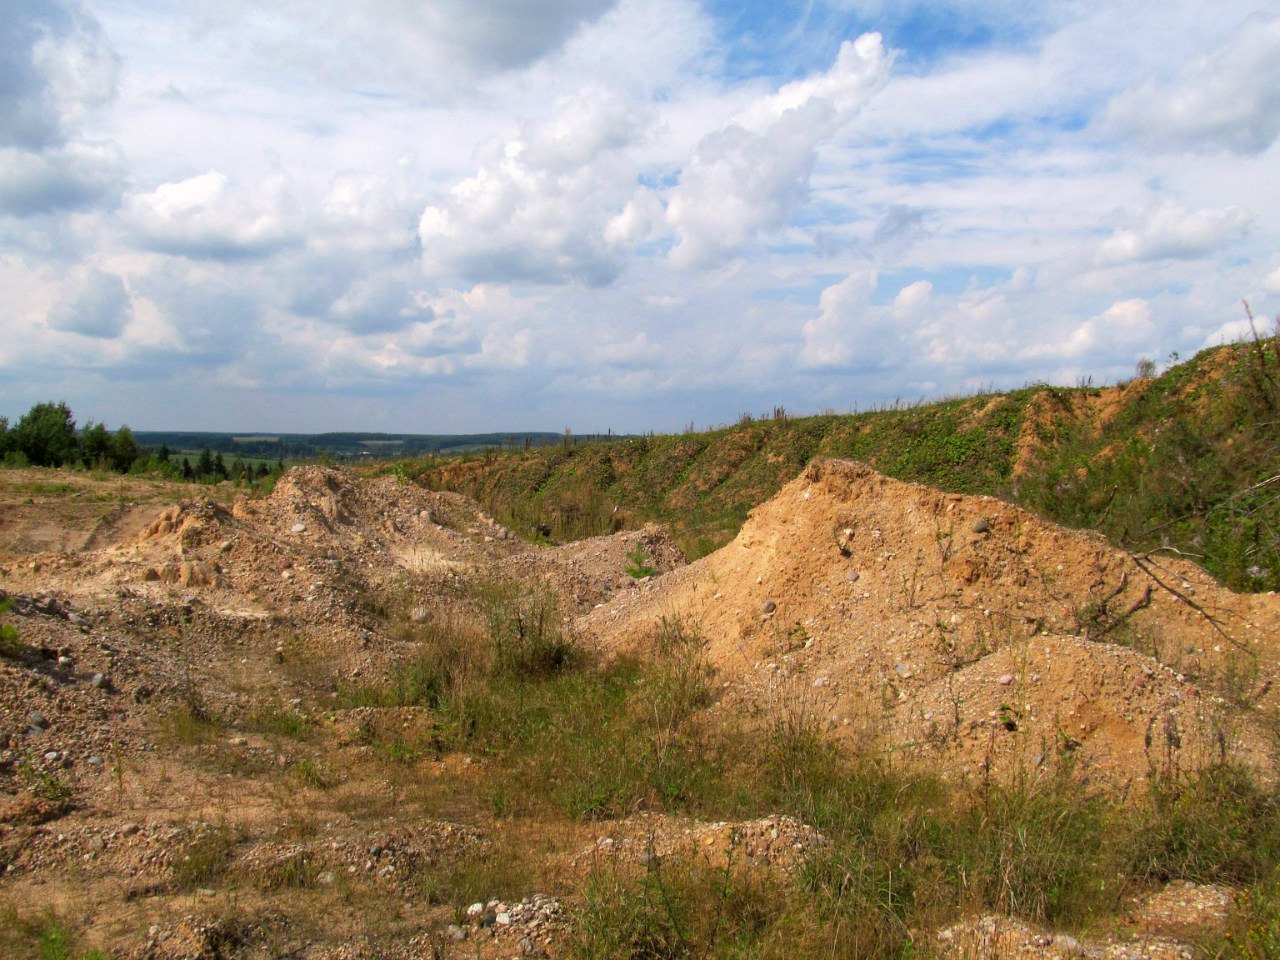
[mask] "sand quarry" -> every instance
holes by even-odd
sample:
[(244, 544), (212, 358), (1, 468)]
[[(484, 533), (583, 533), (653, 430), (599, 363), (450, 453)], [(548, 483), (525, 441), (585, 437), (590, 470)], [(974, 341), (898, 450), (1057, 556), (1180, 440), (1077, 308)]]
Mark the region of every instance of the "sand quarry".
[[(1188, 561), (1163, 553), (1135, 557), (1092, 535), (1060, 528), (993, 498), (954, 495), (889, 479), (860, 464), (819, 459), (750, 517), (733, 543), (692, 565), (656, 526), (547, 549), (525, 543), (464, 497), (322, 467), (295, 468), (262, 500), (120, 503), (90, 525), (83, 512), (5, 503), (0, 579), (28, 655), (0, 662), (0, 849), (5, 867), (0, 890), (12, 903), (83, 910), (125, 957), (217, 956), (216, 905), (171, 884), (172, 871), (207, 832), (233, 823), (240, 841), (229, 869), (262, 874), (308, 857), (323, 874), (366, 876), (387, 903), (400, 946), (390, 955), (361, 944), (358, 922), (340, 911), (293, 955), (312, 957), (421, 956), (444, 943), (450, 913), (419, 904), (414, 878), (452, 852), (493, 842), (467, 809), (450, 818), (421, 815), (394, 783), (358, 781), (369, 748), (353, 733), (369, 723), (413, 726), (415, 712), (338, 711), (296, 696), (297, 664), (320, 660), (341, 680), (377, 676), (406, 652), (398, 627), (456, 607), (473, 578), (499, 576), (552, 589), (575, 635), (607, 656), (644, 651), (664, 622), (682, 622), (715, 672), (718, 698), (709, 710), (753, 724), (803, 723), (855, 749), (962, 778), (1050, 777), (1065, 766), (1084, 786), (1122, 794), (1143, 790), (1152, 776), (1194, 771), (1229, 757), (1274, 780), (1278, 600), (1272, 595), (1233, 595)], [(276, 703), (315, 722), (349, 775), (320, 797), (299, 786), (285, 802), (262, 772), (294, 769), (308, 758), (265, 735), (230, 736), (202, 747), (226, 762), (196, 765), (157, 735), (157, 718), (194, 699), (208, 715), (233, 723)], [(786, 862), (821, 839), (799, 823), (701, 824), (650, 817), (634, 823), (569, 828), (551, 859), (569, 864), (605, 849), (634, 850), (639, 836), (676, 851), (689, 837), (759, 836), (760, 863)], [(555, 955), (556, 899), (507, 906), (493, 943), (457, 945), (458, 956), (507, 956), (529, 947)], [(949, 935), (945, 943), (964, 944), (1040, 936), (990, 921)], [(54, 774), (68, 789), (58, 797), (34, 788)], [(311, 825), (282, 836), (284, 809)], [(266, 928), (237, 934), (246, 944), (274, 942)], [(441, 772), (464, 769), (470, 758), (431, 760)], [(639, 550), (653, 574), (638, 580), (629, 573)], [(395, 617), (371, 604), (372, 597), (395, 597)]]

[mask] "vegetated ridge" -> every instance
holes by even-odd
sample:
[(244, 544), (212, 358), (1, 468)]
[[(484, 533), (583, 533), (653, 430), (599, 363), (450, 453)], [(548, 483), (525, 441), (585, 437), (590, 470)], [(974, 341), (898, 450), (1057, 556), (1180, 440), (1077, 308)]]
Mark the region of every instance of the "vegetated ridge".
[(1280, 472), (1280, 343), (1271, 338), (1209, 349), (1157, 376), (1110, 387), (1033, 387), (850, 415), (747, 419), (733, 427), (704, 432), (552, 447), (519, 453), (418, 463), (406, 468), (425, 486), (467, 493), (524, 535), (540, 529), (560, 541), (651, 521), (665, 524), (690, 556), (702, 556), (732, 539), (752, 507), (771, 497), (816, 455), (863, 461), (889, 476), (955, 492), (997, 495), (1065, 525), (1100, 530), (1116, 543), (1139, 551), (1165, 546), (1180, 549), (1236, 589), (1280, 589), (1280, 517), (1274, 479)]

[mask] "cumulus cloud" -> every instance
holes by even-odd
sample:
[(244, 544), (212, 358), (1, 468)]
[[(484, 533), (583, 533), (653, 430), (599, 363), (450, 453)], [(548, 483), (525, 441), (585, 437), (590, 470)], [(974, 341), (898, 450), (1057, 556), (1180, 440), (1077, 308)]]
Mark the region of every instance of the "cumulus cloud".
[(1223, 149), (1250, 155), (1264, 151), (1280, 136), (1280, 70), (1275, 69), (1280, 57), (1280, 17), (1266, 18), (1255, 16), (1248, 19), (1228, 42), (1193, 59), (1170, 83), (1147, 82), (1121, 93), (1111, 101), (1106, 114), (1108, 121), (1154, 146)]
[(435, 319), (435, 313), (423, 292), (414, 290), (405, 277), (393, 273), (360, 279), (349, 286), (345, 292), (332, 303), (328, 312), (329, 318), (345, 329), (355, 334), (386, 333), (402, 330), (414, 324), (429, 323)]
[(17, 217), (24, 217), (114, 203), (119, 196), (122, 185), (122, 162), (118, 149), (107, 143), (91, 144), (79, 142), (39, 151), (0, 147), (0, 212)]
[(551, 0), (534, 4), (523, 0), (386, 0), (369, 9), (355, 8), (342, 0), (289, 0), (269, 5), (209, 0), (200, 6), (205, 29), (224, 32), (235, 45), (247, 36), (260, 38), (255, 56), (265, 55), (339, 84), (395, 81), (435, 94), (459, 91), (474, 79), (527, 66), (561, 48), (583, 25), (593, 22), (615, 5), (616, 0)]
[(1114, 303), (1101, 313), (1077, 325), (1066, 337), (1059, 341), (1035, 343), (1021, 350), (1019, 356), (1026, 359), (1078, 359), (1086, 357), (1104, 345), (1109, 352), (1118, 352), (1144, 345), (1149, 341), (1155, 329), (1148, 301), (1138, 298), (1132, 298)]
[(108, 339), (118, 337), (132, 317), (132, 300), (121, 277), (116, 274), (92, 269), (75, 288), (64, 292), (64, 299), (57, 304), (47, 317), (48, 325), (57, 330), (98, 338)]
[[(878, 280), (876, 271), (868, 265), (853, 271), (843, 280), (824, 289), (819, 298), (819, 315), (805, 322), (802, 329), (803, 344), (800, 354), (801, 365), (811, 369), (872, 369), (885, 359), (892, 351), (885, 335), (892, 329), (882, 308), (875, 307), (869, 302)], [(908, 300), (917, 294), (908, 294)]]
[(133, 195), (125, 199), (123, 214), (132, 227), (136, 243), (146, 249), (197, 259), (232, 260), (262, 257), (301, 242), (296, 214), (284, 177), (274, 176), (254, 191), (239, 190), (223, 173), (213, 170), (185, 180), (163, 184), (150, 193)]
[(524, 123), (519, 137), (492, 146), (490, 155), (473, 176), (456, 183), (441, 200), (422, 211), (418, 230), (426, 273), (435, 276), (458, 276), (471, 281), (521, 280), (549, 284), (576, 282), (599, 286), (614, 278), (621, 267), (614, 245), (621, 229), (609, 223), (633, 187), (635, 171), (626, 149), (646, 133), (648, 115), (604, 88), (591, 88), (560, 102), (552, 115), (540, 121)]
[(88, 113), (114, 98), (119, 64), (98, 23), (74, 0), (17, 0), (5, 6), (3, 27), (0, 31), (0, 214), (23, 217), (114, 201), (122, 179), (120, 155), (113, 145), (85, 143), (80, 138), (80, 124)]
[(1108, 265), (1165, 259), (1194, 259), (1211, 253), (1233, 236), (1242, 232), (1252, 223), (1249, 214), (1237, 207), (1213, 210), (1190, 211), (1177, 204), (1166, 201), (1149, 206), (1130, 217), (1131, 222), (1119, 228), (1098, 247), (1096, 261)]
[(674, 265), (685, 267), (711, 264), (738, 253), (762, 234), (781, 228), (808, 197), (809, 181), (820, 147), (845, 125), (887, 81), (890, 59), (878, 34), (868, 34), (842, 44), (834, 66), (825, 73), (794, 82), (748, 106), (737, 121), (702, 138), (682, 171), (679, 184), (669, 197), (666, 214), (676, 239), (669, 258)]
[(65, 144), (86, 111), (101, 106), (114, 96), (119, 64), (118, 59), (107, 43), (99, 24), (74, 0), (15, 0), (5, 5), (5, 28), (0, 34), (0, 145), (36, 151)]

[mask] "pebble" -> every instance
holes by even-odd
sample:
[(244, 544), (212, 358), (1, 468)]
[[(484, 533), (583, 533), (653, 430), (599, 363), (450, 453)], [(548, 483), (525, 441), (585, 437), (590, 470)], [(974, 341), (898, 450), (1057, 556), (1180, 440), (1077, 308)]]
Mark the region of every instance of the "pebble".
[(296, 534), (304, 533), (307, 529), (306, 525), (302, 523), (297, 523), (292, 526), (291, 531)]
[(1006, 673), (999, 678), (999, 683), (1006, 686), (1014, 684), (1016, 678), (1011, 674)]
[(483, 903), (477, 902), (467, 907), (466, 914), (469, 917), (477, 917), (484, 913), (485, 907)]
[(92, 677), (90, 683), (94, 689), (105, 689), (109, 688), (110, 684), (109, 678), (103, 673), (95, 673)]
[(460, 942), (466, 940), (468, 935), (465, 928), (457, 924), (451, 924), (448, 928), (448, 933), (453, 940)]
[(49, 762), (56, 762), (61, 759), (61, 755), (57, 750), (44, 753), (44, 759)]
[(856, 583), (860, 578), (860, 573), (857, 571), (850, 571), (846, 574), (848, 582), (852, 583)]
[(763, 613), (768, 614), (773, 613), (776, 609), (777, 606), (775, 602), (771, 600), (766, 600), (762, 606)]
[(985, 518), (980, 518), (972, 524), (972, 531), (977, 534), (990, 532), (992, 528), (990, 522)]
[(39, 730), (44, 730), (48, 728), (49, 722), (43, 715), (36, 711), (32, 711), (29, 718), (30, 726)]
[(104, 761), (99, 756), (90, 756), (86, 761), (89, 766), (99, 768), (104, 765)]

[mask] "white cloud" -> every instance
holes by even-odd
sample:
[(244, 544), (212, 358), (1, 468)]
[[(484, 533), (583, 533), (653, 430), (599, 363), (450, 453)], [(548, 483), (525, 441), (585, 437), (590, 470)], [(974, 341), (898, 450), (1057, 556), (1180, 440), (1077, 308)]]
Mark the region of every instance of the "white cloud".
[(709, 265), (738, 253), (761, 235), (781, 228), (808, 197), (809, 180), (820, 147), (851, 119), (887, 80), (890, 59), (878, 34), (869, 34), (842, 44), (834, 66), (824, 74), (797, 81), (747, 107), (735, 122), (704, 137), (681, 172), (680, 183), (668, 199), (667, 219), (677, 238), (669, 259), (678, 267)]
[(18, 217), (27, 217), (114, 203), (119, 196), (123, 180), (122, 157), (113, 144), (74, 142), (64, 146), (35, 151), (0, 147), (0, 212)]
[(632, 188), (636, 169), (626, 149), (647, 132), (648, 114), (607, 89), (598, 86), (561, 101), (549, 117), (522, 125), (520, 136), (494, 146), (489, 157), (472, 176), (455, 184), (444, 198), (424, 210), (418, 224), (424, 269), (429, 276), (485, 281), (521, 280), (547, 284), (578, 282), (594, 285), (610, 282), (621, 268), (615, 249), (620, 229), (609, 225)]
[(876, 287), (877, 277), (875, 270), (868, 266), (851, 272), (845, 279), (824, 289), (819, 298), (819, 315), (805, 323), (802, 330), (803, 338), (800, 360), (805, 367), (818, 369), (833, 368), (840, 369), (873, 367), (887, 352), (888, 343), (871, 333), (884, 322), (882, 312), (870, 304), (870, 297)]
[(926, 280), (919, 280), (911, 283), (901, 289), (895, 297), (894, 302), (894, 312), (897, 317), (904, 318), (915, 316), (929, 303), (933, 293), (933, 284)]
[(1230, 40), (1186, 63), (1171, 83), (1148, 81), (1123, 92), (1112, 100), (1105, 115), (1110, 122), (1154, 146), (1195, 149), (1223, 149), (1250, 154), (1265, 151), (1280, 135), (1280, 71), (1275, 67), (1280, 58), (1280, 17), (1250, 17)]
[(47, 323), (54, 329), (90, 337), (110, 339), (119, 336), (132, 317), (132, 301), (120, 275), (92, 269), (76, 285), (64, 290), (64, 299), (48, 314)]
[(181, 181), (163, 184), (150, 193), (132, 195), (125, 200), (123, 214), (133, 229), (136, 241), (146, 249), (197, 259), (229, 260), (260, 257), (301, 242), (297, 214), (285, 180), (281, 175), (270, 178), (253, 191), (239, 190), (223, 173), (213, 170)]
[(1247, 212), (1237, 207), (1215, 210), (1189, 211), (1173, 202), (1165, 201), (1150, 206), (1131, 217), (1128, 225), (1119, 228), (1098, 247), (1097, 262), (1104, 264), (1117, 264), (1164, 259), (1192, 259), (1208, 255), (1233, 236), (1246, 230), (1252, 219)]
[(97, 22), (74, 0), (28, 0), (6, 7), (4, 32), (0, 35), (0, 145), (35, 151), (64, 145), (75, 132), (87, 112), (109, 102), (114, 95), (119, 64), (116, 56), (107, 43)]
[(520, 0), (385, 0), (371, 8), (356, 8), (341, 0), (289, 0), (264, 6), (252, 3), (205, 0), (198, 6), (202, 30), (215, 34), (232, 56), (260, 67), (265, 63), (288, 66), (290, 72), (304, 72), (335, 86), (376, 83), (403, 85), (435, 97), (462, 95), (471, 84), (492, 74), (526, 67), (559, 50), (575, 33), (613, 7), (615, 0), (553, 0), (536, 4)]

